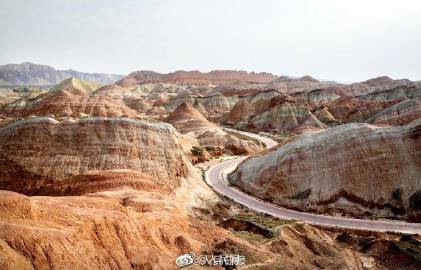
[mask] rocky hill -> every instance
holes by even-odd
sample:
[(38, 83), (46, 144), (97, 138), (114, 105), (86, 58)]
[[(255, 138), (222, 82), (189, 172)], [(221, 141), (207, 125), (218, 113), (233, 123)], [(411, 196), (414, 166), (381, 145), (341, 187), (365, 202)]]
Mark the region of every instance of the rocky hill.
[(97, 88), (88, 83), (74, 78), (70, 78), (51, 88), (47, 94), (40, 96), (33, 101), (27, 104), (22, 113), (25, 116), (33, 115), (38, 116), (57, 116), (78, 117), (85, 116), (108, 117), (122, 117), (120, 116), (135, 118), (140, 116), (137, 112), (129, 108), (121, 101), (107, 96), (95, 95), (91, 95), (87, 94)]
[(69, 69), (70, 70), (57, 70), (50, 66), (46, 65), (40, 65), (28, 62), (20, 64), (9, 64), (0, 66), (0, 85), (10, 85), (14, 86), (19, 85), (44, 86), (48, 86), (57, 84), (70, 77), (76, 77), (83, 80), (90, 81), (100, 84), (110, 84), (122, 78), (122, 75), (99, 73), (85, 73)]
[(58, 197), (36, 196), (31, 197), (8, 191), (0, 191), (0, 217), (2, 221), (0, 225), (0, 264), (3, 269), (36, 269), (54, 267), (64, 268), (117, 269), (178, 269), (174, 262), (179, 255), (191, 252), (198, 254), (240, 254), (246, 258), (245, 267), (256, 269), (276, 269), (279, 265), (288, 269), (312, 269), (316, 268), (333, 269), (388, 269), (390, 265), (402, 269), (418, 269), (421, 264), (415, 255), (420, 242), (416, 237), (379, 233), (328, 230), (301, 223), (294, 223), (271, 228), (277, 232), (271, 239), (249, 232), (223, 228), (203, 218), (185, 215), (175, 197), (164, 193), (149, 193), (145, 191), (124, 190), (124, 191), (101, 192), (84, 196), (68, 196)]
[(151, 71), (137, 71), (130, 74), (115, 84), (124, 87), (148, 83), (157, 83), (159, 82), (176, 84), (177, 85), (206, 85), (213, 84), (217, 85), (235, 82), (240, 83), (246, 82), (257, 83), (268, 83), (277, 77), (269, 73), (259, 73), (242, 71), (228, 70), (215, 70), (207, 73), (203, 73), (199, 71), (178, 71), (171, 73), (163, 74)]
[(390, 107), (389, 107), (368, 119), (367, 120), (368, 123), (376, 124), (393, 125), (403, 125), (411, 123), (411, 122), (421, 118), (421, 101), (416, 99), (409, 99), (398, 103)]
[(191, 133), (196, 135), (200, 135), (206, 132), (212, 132), (223, 133), (221, 129), (215, 124), (209, 121), (196, 109), (189, 103), (183, 103), (173, 111), (166, 119), (167, 122), (171, 124), (180, 132), (184, 134)]
[(234, 126), (235, 128), (258, 131), (279, 132), (283, 133), (294, 132), (298, 132), (305, 129), (315, 129), (326, 128), (326, 125), (317, 119), (305, 103), (300, 103), (294, 98), (287, 95), (279, 95), (267, 100), (265, 99), (259, 99), (258, 101), (251, 103), (246, 100), (242, 100), (237, 103), (230, 112), (223, 120), (224, 123)]
[(46, 92), (33, 97), (30, 95), (26, 95), (9, 103), (4, 105), (2, 109), (3, 113), (10, 116), (41, 116), (64, 117), (76, 117), (76, 118), (89, 116), (106, 117), (119, 117), (123, 116), (133, 118), (140, 117), (139, 113), (127, 107), (122, 101), (107, 96), (99, 95), (91, 95), (90, 93), (95, 90), (98, 86), (88, 82), (72, 77), (56, 85), (51, 88)]
[(234, 134), (229, 134), (213, 123), (209, 122), (198, 110), (188, 103), (183, 103), (166, 118), (167, 122), (172, 124), (178, 131), (184, 134), (188, 134), (195, 138), (201, 148), (193, 148), (192, 151), (193, 156), (195, 156), (200, 160), (206, 159), (206, 155), (214, 156), (218, 156), (225, 153), (230, 155), (232, 154), (236, 155), (251, 154), (263, 150), (263, 145), (259, 142), (246, 137), (245, 136), (241, 137)]
[(289, 142), (282, 144), (276, 149), (263, 155), (250, 158), (243, 162), (229, 178), (230, 182), (247, 192), (263, 199), (285, 206), (307, 211), (311, 210), (326, 213), (337, 211), (363, 216), (368, 213), (378, 216), (401, 217), (411, 218), (420, 220), (420, 210), (419, 206), (421, 179), (421, 139), (420, 135), (421, 125), (421, 119), (405, 126), (399, 127), (382, 127), (365, 124), (348, 124), (317, 132), (308, 132)]
[[(371, 117), (372, 117), (383, 110), (399, 102), (399, 100), (368, 100), (364, 98), (358, 97), (344, 97), (322, 105), (325, 111), (333, 116), (334, 120), (340, 123), (359, 122), (364, 122)], [(320, 110), (318, 108), (316, 111)]]
[(387, 76), (380, 76), (382, 77), (378, 77), (367, 80), (362, 82), (362, 84), (368, 85), (375, 88), (377, 90), (385, 90), (394, 88), (399, 87), (410, 87), (419, 86), (419, 82), (414, 82), (407, 79), (401, 79), (395, 80)]
[(26, 194), (42, 194), (48, 192), (49, 186), (53, 186), (71, 176), (95, 170), (129, 169), (139, 171), (153, 177), (156, 183), (165, 184), (169, 189), (179, 186), (181, 177), (187, 177), (189, 170), (186, 159), (181, 152), (181, 148), (175, 131), (169, 124), (152, 124), (137, 120), (131, 120), (123, 118), (87, 118), (76, 120), (71, 119), (60, 122), (51, 118), (34, 118), (32, 119), (19, 121), (4, 127), (0, 130), (0, 147), (1, 151), (0, 164), (2, 169), (0, 175), (0, 188), (17, 191)]

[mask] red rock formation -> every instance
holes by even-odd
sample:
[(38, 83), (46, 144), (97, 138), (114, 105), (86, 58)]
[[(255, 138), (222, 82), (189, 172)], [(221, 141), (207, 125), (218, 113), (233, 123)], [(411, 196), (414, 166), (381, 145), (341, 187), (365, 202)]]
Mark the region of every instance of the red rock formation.
[(135, 118), (140, 116), (137, 112), (129, 108), (121, 101), (105, 96), (91, 96), (84, 93), (72, 93), (66, 90), (59, 90), (31, 104), (24, 110), (23, 115), (50, 116), (48, 115), (78, 117), (81, 115), (86, 115), (100, 117), (113, 117), (122, 116)]
[(206, 73), (203, 73), (199, 71), (177, 71), (172, 73), (164, 74), (148, 71), (137, 71), (130, 74), (115, 84), (124, 87), (147, 83), (156, 83), (158, 82), (171, 83), (179, 85), (195, 85), (222, 84), (236, 82), (249, 82), (266, 83), (276, 78), (276, 77), (269, 73), (255, 73), (253, 72), (249, 73), (245, 71), (223, 70), (217, 70)]
[(170, 123), (180, 132), (184, 134), (190, 133), (194, 133), (198, 135), (208, 131), (212, 131), (221, 132), (220, 128), (214, 124), (210, 122), (196, 109), (189, 103), (183, 103), (178, 107), (166, 118), (166, 122)]
[(274, 269), (280, 265), (288, 269), (311, 269), (315, 268), (336, 269), (345, 269), (349, 267), (361, 269), (368, 265), (381, 269), (386, 269), (391, 265), (404, 269), (417, 269), (420, 265), (411, 255), (411, 251), (397, 248), (402, 246), (416, 250), (418, 241), (413, 236), (399, 239), (396, 235), (380, 234), (372, 234), (368, 232), (338, 232), (320, 229), (303, 223), (297, 223), (278, 227), (276, 236), (259, 242), (253, 238), (260, 239), (251, 233), (249, 241), (238, 238), (229, 231), (217, 226), (212, 222), (186, 215), (173, 201), (171, 196), (155, 194), (147, 199), (144, 193), (129, 190), (117, 192), (107, 192), (82, 196), (48, 197), (28, 197), (14, 192), (0, 191), (0, 265), (2, 269), (38, 269), (51, 268), (74, 269), (178, 269), (174, 262), (178, 256), (190, 252), (197, 254), (237, 254), (245, 256), (245, 266), (254, 269)]
[(119, 100), (102, 95), (93, 96), (88, 93), (96, 89), (96, 85), (74, 78), (69, 78), (55, 86), (46, 92), (35, 97), (26, 96), (4, 107), (2, 111), (7, 115), (12, 116), (29, 116), (33, 115), (38, 116), (64, 116), (79, 117), (82, 115), (87, 116), (110, 117), (124, 116), (129, 117), (140, 117), (136, 111), (132, 110)]
[(229, 232), (210, 223), (188, 217), (174, 201), (173, 197), (157, 194), (146, 194), (130, 190), (125, 191), (109, 192), (88, 196), (44, 197), (28, 197), (14, 192), (0, 191), (0, 258), (1, 269), (44, 269), (48, 268), (77, 269), (176, 269), (175, 260), (179, 255), (189, 252), (199, 252), (202, 247), (224, 239), (234, 238)]
[(324, 89), (317, 89), (306, 92), (301, 92), (293, 94), (292, 96), (297, 99), (297, 102), (300, 103), (308, 105), (310, 109), (314, 109), (318, 107), (323, 104), (339, 99), (341, 96), (337, 94), (333, 91), (328, 91)]
[(114, 170), (98, 170), (88, 171), (84, 173), (71, 176), (57, 181), (52, 185), (39, 189), (41, 194), (51, 196), (68, 196), (83, 195), (103, 191), (109, 191), (125, 189), (131, 189), (149, 192), (158, 192), (162, 194), (169, 194), (171, 191), (171, 185), (162, 185), (156, 182), (155, 178), (149, 175), (139, 171), (124, 169), (118, 169)]
[(264, 87), (267, 89), (275, 89), (281, 92), (292, 95), (295, 94), (310, 92), (315, 90), (324, 92), (324, 95), (335, 95), (340, 97), (351, 96), (357, 96), (367, 94), (373, 92), (375, 88), (366, 84), (362, 83), (345, 84), (341, 83), (331, 82), (321, 82), (309, 76), (305, 76), (301, 78), (293, 78), (285, 76), (280, 76), (275, 80), (269, 83)]
[(284, 205), (305, 210), (325, 211), (329, 208), (340, 209), (360, 215), (367, 211), (378, 215), (403, 216), (409, 217), (420, 210), (416, 202), (418, 197), (414, 195), (420, 187), (421, 163), (421, 121), (417, 120), (406, 126), (398, 127), (381, 127), (364, 124), (347, 124), (319, 132), (307, 133), (269, 153), (260, 157), (250, 158), (242, 163), (230, 177), (230, 182), (244, 190), (261, 198), (268, 199), (279, 205)]
[(178, 186), (181, 178), (189, 175), (188, 165), (182, 151), (176, 134), (173, 128), (166, 124), (151, 124), (143, 121), (113, 118), (87, 118), (78, 120), (59, 122), (50, 118), (35, 118), (30, 120), (22, 121), (7, 125), (0, 130), (0, 188), (16, 191), (27, 194), (38, 194), (48, 192), (48, 187), (71, 176), (94, 170), (130, 169), (142, 172), (153, 177), (155, 182), (164, 184), (171, 188)]
[(369, 118), (373, 116), (381, 111), (386, 108), (398, 102), (393, 100), (392, 101), (370, 100), (362, 99), (364, 98), (345, 97), (326, 104), (325, 106), (329, 112), (333, 115), (335, 119), (343, 123), (352, 122), (365, 122)]
[(220, 93), (227, 97), (238, 96), (252, 95), (264, 90), (263, 86), (261, 87), (260, 87), (253, 85), (253, 84), (248, 87), (235, 87), (238, 85), (234, 84), (233, 86), (221, 88), (217, 90)]
[(252, 103), (251, 105), (247, 100), (239, 100), (234, 106), (228, 114), (224, 117), (223, 122), (229, 125), (233, 125), (238, 124), (243, 122), (247, 123), (248, 119), (255, 114), (255, 109)]
[(126, 103), (128, 107), (139, 112), (146, 112), (150, 110), (153, 106), (151, 105), (143, 99), (133, 99), (125, 102)]
[(322, 106), (322, 107), (318, 109), (314, 112), (313, 113), (319, 120), (328, 125), (331, 124), (337, 124), (337, 120), (335, 118), (329, 111), (326, 106)]
[(137, 71), (131, 73), (122, 79), (117, 82), (116, 81), (116, 85), (123, 87), (133, 86), (139, 84), (147, 83), (162, 82), (163, 78), (163, 74), (158, 73), (153, 71)]
[(255, 141), (250, 138), (241, 138), (233, 134), (228, 134), (216, 125), (210, 122), (196, 109), (190, 103), (183, 103), (165, 120), (170, 123), (180, 132), (184, 134), (190, 134), (197, 139), (200, 146), (204, 147), (211, 151), (213, 151), (214, 155), (219, 155), (223, 153), (236, 154), (248, 154), (257, 152), (263, 149), (262, 145), (258, 142)]
[[(299, 132), (305, 129), (317, 129), (324, 128), (327, 126), (319, 121), (311, 112), (306, 104), (299, 104), (296, 99), (286, 95), (281, 96), (276, 96), (268, 101), (263, 99), (253, 103), (254, 111), (253, 115), (245, 116), (246, 121), (244, 121), (243, 117), (236, 116), (236, 111), (230, 112), (225, 120), (225, 123), (234, 125), (234, 127), (242, 129), (249, 129), (259, 131), (274, 131), (286, 133), (291, 132)], [(235, 109), (236, 110), (243, 105), (239, 104)], [(247, 109), (248, 113), (252, 111), (251, 109)], [(239, 122), (235, 122), (232, 120), (239, 120)]]
[(421, 101), (413, 99), (408, 99), (410, 100), (405, 100), (390, 107), (384, 110), (367, 120), (368, 123), (376, 124), (399, 125), (404, 125), (412, 122), (417, 119), (421, 119)]
[(402, 86), (398, 86), (393, 88), (381, 89), (375, 91), (369, 94), (359, 97), (362, 99), (370, 100), (389, 101), (395, 100), (414, 99), (421, 99), (421, 86), (410, 86), (404, 85)]
[(387, 76), (380, 76), (382, 77), (378, 77), (367, 80), (361, 83), (375, 88), (377, 90), (384, 90), (405, 86), (414, 86), (417, 84), (407, 79), (394, 80)]
[(188, 103), (192, 105), (196, 108), (200, 110), (202, 114), (206, 115), (206, 117), (216, 117), (221, 116), (229, 111), (233, 105), (230, 100), (220, 93), (216, 93), (208, 96), (198, 96), (190, 94), (184, 95), (180, 94), (171, 98), (164, 106), (170, 111), (175, 109), (184, 103)]

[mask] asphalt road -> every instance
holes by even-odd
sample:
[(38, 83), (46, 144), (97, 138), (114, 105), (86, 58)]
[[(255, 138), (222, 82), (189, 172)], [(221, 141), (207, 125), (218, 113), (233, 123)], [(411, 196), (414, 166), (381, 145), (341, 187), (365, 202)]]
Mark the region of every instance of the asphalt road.
[[(414, 233), (421, 234), (421, 224), (417, 223), (409, 223), (401, 221), (383, 220), (371, 220), (330, 216), (301, 212), (288, 209), (261, 200), (245, 193), (234, 187), (229, 186), (225, 179), (226, 174), (234, 169), (242, 161), (246, 158), (244, 156), (224, 161), (209, 168), (206, 173), (206, 182), (217, 192), (247, 207), (256, 211), (269, 214), (282, 219), (288, 219), (301, 220), (314, 225), (319, 225), (329, 227), (337, 227), (355, 229), (384, 232), (382, 231), (389, 231), (407, 233)], [(263, 137), (256, 134), (228, 129), (227, 130), (240, 133), (257, 139), (265, 143), (268, 148), (274, 147), (277, 143), (269, 138)]]

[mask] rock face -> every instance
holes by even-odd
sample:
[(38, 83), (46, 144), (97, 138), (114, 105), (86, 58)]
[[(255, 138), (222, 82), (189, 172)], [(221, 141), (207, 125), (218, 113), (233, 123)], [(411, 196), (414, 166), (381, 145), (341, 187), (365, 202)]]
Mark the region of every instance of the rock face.
[(149, 110), (153, 108), (153, 106), (149, 104), (149, 103), (142, 99), (132, 99), (125, 102), (127, 105), (127, 106), (139, 112), (149, 111)]
[(124, 87), (147, 83), (155, 83), (159, 82), (170, 83), (178, 85), (197, 85), (222, 84), (236, 82), (249, 82), (266, 83), (276, 78), (276, 77), (269, 73), (255, 73), (253, 72), (249, 73), (244, 71), (224, 70), (217, 70), (206, 73), (203, 73), (199, 71), (178, 71), (166, 74), (162, 74), (151, 71), (137, 71), (130, 74), (115, 84)]
[(216, 115), (227, 112), (232, 108), (233, 104), (223, 95), (219, 93), (217, 93), (212, 95), (204, 97), (199, 97), (195, 99), (196, 103), (201, 105), (206, 111), (208, 114), (212, 115)]
[(385, 90), (394, 88), (399, 87), (414, 86), (417, 84), (407, 79), (404, 79), (394, 80), (387, 76), (380, 76), (382, 77), (378, 77), (367, 80), (361, 83), (375, 88), (377, 90)]
[(299, 102), (304, 104), (308, 104), (311, 108), (317, 107), (318, 106), (339, 99), (341, 96), (332, 91), (328, 91), (324, 89), (316, 89), (311, 91), (305, 92), (297, 93), (293, 95), (297, 100)]
[(190, 103), (183, 103), (165, 120), (170, 123), (180, 132), (184, 134), (189, 134), (196, 138), (200, 146), (211, 152), (213, 156), (217, 156), (223, 153), (234, 154), (236, 155), (241, 154), (251, 154), (263, 150), (263, 146), (259, 142), (255, 141), (250, 138), (239, 137), (234, 134), (228, 134), (219, 127), (209, 121), (196, 109)]
[(335, 208), (361, 215), (366, 210), (380, 215), (413, 217), (418, 215), (419, 208), (410, 203), (418, 197), (413, 195), (419, 190), (421, 183), (421, 121), (419, 120), (408, 125), (400, 127), (381, 127), (364, 124), (347, 124), (319, 132), (307, 133), (269, 153), (259, 157), (252, 157), (243, 162), (229, 178), (230, 182), (247, 192), (261, 198), (270, 200), (277, 204), (307, 210), (312, 210), (324, 212), (334, 204)]
[(287, 269), (312, 269), (316, 268), (335, 269), (387, 269), (391, 265), (404, 269), (416, 269), (421, 266), (406, 248), (416, 250), (419, 241), (414, 238), (408, 237), (398, 240), (396, 236), (383, 234), (375, 235), (366, 232), (361, 234), (323, 230), (303, 223), (297, 223), (280, 227), (276, 236), (261, 243), (249, 242), (237, 237), (230, 232), (207, 221), (187, 216), (172, 202), (173, 196), (155, 194), (149, 198), (139, 191), (125, 190), (124, 191), (99, 193), (88, 196), (42, 197), (31, 197), (8, 191), (0, 191), (0, 265), (2, 269), (38, 269), (51, 268), (76, 269), (178, 269), (174, 263), (177, 257), (188, 252), (199, 254), (240, 254), (246, 257), (246, 266), (255, 269), (275, 269), (280, 265)]
[(322, 122), (328, 125), (330, 125), (336, 123), (337, 123), (337, 121), (333, 115), (331, 114), (326, 106), (322, 106), (322, 107), (316, 110), (313, 114)]
[(394, 100), (369, 100), (362, 98), (344, 97), (328, 103), (322, 106), (338, 121), (342, 123), (359, 122), (365, 122), (366, 120), (380, 112), (386, 108), (398, 102)]
[(149, 83), (162, 82), (163, 76), (164, 75), (153, 71), (136, 71), (131, 73), (117, 82), (115, 84), (121, 87), (127, 87), (142, 84)]
[(174, 261), (181, 254), (189, 252), (199, 252), (202, 247), (222, 238), (235, 238), (227, 231), (208, 223), (190, 218), (184, 214), (175, 201), (174, 195), (150, 194), (132, 190), (121, 190), (113, 192), (106, 192), (88, 196), (42, 197), (28, 197), (14, 192), (0, 191), (0, 202), (2, 206), (0, 210), (0, 264), (3, 269), (43, 269), (48, 268), (107, 269), (175, 269)]
[[(325, 124), (332, 126), (345, 123), (356, 122), (364, 122), (385, 109), (406, 99), (420, 99), (421, 95), (419, 84), (408, 80), (393, 80), (387, 77), (376, 78), (362, 83), (344, 84), (332, 82), (321, 82), (308, 76), (300, 78), (293, 78), (282, 76), (264, 86), (260, 85), (248, 88), (242, 85), (237, 89), (231, 85), (226, 89), (216, 88), (223, 93), (227, 93), (231, 99), (239, 104), (234, 105), (230, 112), (222, 118), (221, 123), (232, 125), (237, 128), (249, 130), (289, 133), (299, 131), (303, 129), (325, 128)], [(244, 96), (234, 95), (244, 90), (246, 94), (250, 90), (250, 94)], [(412, 120), (420, 117), (415, 113), (407, 118)], [(246, 100), (246, 103), (241, 100)]]
[(74, 94), (65, 90), (60, 90), (36, 102), (30, 103), (22, 114), (26, 115), (47, 116), (49, 115), (60, 116), (79, 117), (81, 115), (88, 115), (98, 117), (115, 117), (122, 116), (134, 118), (136, 117), (140, 117), (138, 113), (128, 107), (121, 101), (105, 96), (93, 96), (83, 93)]
[(167, 98), (178, 95), (192, 94), (192, 90), (185, 86), (181, 86), (173, 84), (159, 83), (147, 83), (140, 85), (132, 85), (125, 87), (115, 84), (107, 85), (100, 88), (95, 91), (95, 94), (102, 95), (106, 95), (124, 99), (139, 98), (143, 98), (149, 100), (155, 100), (154, 96), (161, 95), (165, 95)]
[(0, 89), (0, 102), (4, 102), (0, 106), (0, 114), (5, 114), (11, 116), (11, 117), (16, 116), (21, 114), (27, 105), (39, 97), (48, 92), (48, 90), (38, 88), (22, 87), (11, 89)]
[(198, 107), (203, 108), (203, 112), (208, 116), (212, 116), (219, 115), (229, 112), (233, 104), (231, 104), (230, 100), (221, 94), (217, 93), (211, 95), (202, 97), (194, 95), (178, 95), (174, 97), (170, 100), (164, 105), (167, 109), (167, 110), (171, 111), (178, 107), (183, 103), (188, 103), (198, 108)]
[(84, 80), (91, 81), (102, 84), (107, 84), (112, 83), (124, 77), (121, 75), (98, 73), (85, 73), (72, 70), (57, 70), (51, 67), (51, 66), (34, 64), (29, 62), (27, 62), (20, 64), (11, 64), (0, 66), (0, 81), (2, 85), (40, 85), (38, 86), (54, 85), (70, 77), (76, 77)]
[(122, 101), (105, 96), (97, 95), (93, 96), (87, 93), (94, 91), (98, 86), (72, 77), (67, 79), (51, 88), (48, 92), (37, 96), (33, 98), (26, 96), (4, 107), (3, 112), (9, 115), (31, 116), (32, 115), (38, 116), (79, 117), (82, 115), (87, 115), (101, 117), (115, 117), (120, 116), (133, 117), (139, 117), (137, 112), (129, 108)]
[(371, 86), (361, 83), (348, 84), (344, 84), (333, 82), (321, 82), (308, 76), (305, 76), (301, 78), (293, 78), (285, 76), (281, 76), (269, 83), (264, 87), (267, 89), (274, 89), (287, 94), (291, 95), (315, 91), (316, 97), (320, 97), (320, 93), (326, 92), (324, 95), (332, 95), (334, 94), (342, 97), (347, 96), (354, 96), (366, 94), (371, 92), (375, 90), (375, 88)]
[(421, 101), (413, 99), (408, 99), (410, 100), (405, 100), (386, 109), (375, 115), (366, 121), (369, 123), (376, 124), (399, 125), (404, 125), (412, 122), (417, 119), (421, 119)]
[(212, 246), (210, 253), (220, 254), (225, 252), (246, 255), (247, 261), (245, 268), (256, 269), (389, 269), (391, 264), (394, 268), (405, 269), (418, 268), (421, 264), (415, 256), (410, 256), (412, 248), (412, 254), (418, 252), (420, 243), (415, 237), (400, 237), (384, 234), (372, 234), (364, 232), (343, 231), (339, 232), (324, 230), (298, 222), (291, 225), (285, 225), (278, 229), (278, 236), (256, 243), (257, 249), (252, 249), (245, 245), (232, 240), (221, 241)]
[[(179, 134), (168, 123), (155, 124), (122, 118), (88, 118), (59, 122), (51, 118), (35, 118), (16, 122), (0, 129), (0, 193), (0, 269), (78, 268), (101, 269), (107, 268), (136, 269), (173, 269), (175, 257), (187, 252), (199, 252), (202, 247), (233, 236), (227, 231), (207, 221), (193, 220), (192, 208), (213, 202), (215, 198), (186, 157), (183, 152)], [(34, 196), (30, 197), (3, 189), (18, 191), (25, 194), (38, 194), (63, 197)]]
[(4, 88), (0, 88), (0, 107), (1, 109), (2, 105), (10, 103), (20, 98), (19, 97), (19, 96), (14, 89), (5, 87)]
[[(258, 101), (265, 100), (271, 100), (272, 98), (285, 96), (285, 94), (278, 91), (276, 90), (270, 89), (268, 90), (260, 91), (256, 93), (248, 95), (240, 96), (237, 98), (240, 100), (245, 100), (250, 103), (257, 103)], [(232, 98), (231, 98), (231, 100), (236, 100)]]
[(171, 124), (180, 132), (184, 134), (190, 133), (194, 133), (196, 135), (200, 135), (204, 133), (209, 131), (211, 132), (215, 132), (223, 134), (222, 130), (218, 126), (213, 123), (209, 122), (202, 114), (189, 103), (182, 103), (178, 108), (177, 107), (165, 121)]
[(53, 92), (53, 93), (60, 90), (66, 90), (75, 94), (82, 93), (89, 93), (99, 88), (99, 85), (94, 83), (82, 80), (74, 77), (71, 77), (50, 88), (49, 93)]
[(269, 90), (267, 89), (266, 88), (266, 84), (262, 83), (240, 83), (236, 82), (238, 83), (230, 83), (216, 86), (214, 90), (214, 91), (222, 94), (227, 97), (236, 96), (242, 96), (255, 94), (262, 91)]
[(373, 100), (388, 101), (392, 100), (415, 99), (421, 99), (421, 87), (419, 86), (409, 86), (403, 85), (405, 86), (399, 86), (394, 88), (386, 89), (381, 89), (361, 97), (362, 99)]
[[(122, 100), (142, 113), (159, 115), (164, 107), (168, 113), (185, 102), (190, 103), (209, 119), (216, 122), (225, 123), (232, 123), (237, 128), (249, 129), (255, 131), (294, 132), (310, 128), (325, 128), (323, 121), (330, 125), (352, 122), (363, 122), (388, 107), (405, 99), (414, 99), (421, 95), (418, 90), (419, 83), (406, 80), (375, 79), (360, 83), (346, 84), (320, 81), (309, 76), (294, 78), (283, 76), (274, 79), (273, 75), (270, 79), (264, 74), (247, 73), (234, 71), (215, 71), (207, 73), (180, 71), (166, 74), (162, 74), (150, 71), (139, 71), (131, 74), (113, 85), (103, 87), (95, 91), (94, 95), (109, 95)], [(265, 119), (259, 119), (258, 123), (245, 123), (246, 119), (250, 120), (263, 112), (263, 108), (267, 109), (271, 106), (269, 100), (273, 99), (272, 104), (288, 95), (290, 100), (295, 99), (294, 109), (283, 108), (292, 112), (286, 117), (296, 124), (288, 124), (284, 127), (279, 123), (274, 124), (278, 127), (274, 128), (269, 124), (264, 124)], [(239, 113), (235, 111), (228, 116), (235, 104), (241, 100), (245, 100), (254, 107), (254, 115), (241, 116), (241, 124), (232, 122), (231, 116)], [(320, 110), (323, 106), (323, 116), (333, 115), (334, 120), (320, 121), (312, 113)], [(153, 108), (143, 110), (132, 101), (141, 99)], [(306, 116), (304, 120), (300, 115), (304, 112)], [(282, 115), (279, 121), (284, 122)], [(262, 117), (267, 118), (268, 114)]]
[(171, 188), (178, 186), (182, 177), (186, 177), (189, 173), (188, 167), (177, 138), (177, 134), (171, 126), (166, 124), (150, 124), (146, 122), (121, 118), (87, 118), (78, 120), (59, 122), (50, 118), (35, 118), (30, 120), (20, 121), (3, 127), (0, 131), (0, 165), (1, 169), (0, 178), (0, 188), (15, 191), (26, 194), (42, 194), (48, 192), (49, 187), (71, 176), (95, 170), (130, 169), (140, 171), (153, 177), (156, 183), (164, 184)]
[(252, 126), (257, 128), (258, 130), (262, 130), (284, 132), (289, 132), (293, 131), (295, 132), (306, 129), (321, 129), (326, 128), (326, 125), (319, 121), (308, 109), (305, 105), (300, 105), (296, 103), (290, 102), (284, 102), (272, 108), (268, 111), (261, 114), (255, 117), (250, 121)]
[(112, 191), (124, 189), (130, 189), (148, 192), (157, 192), (163, 194), (170, 194), (173, 190), (173, 185), (163, 185), (157, 182), (155, 177), (143, 172), (129, 169), (115, 169), (113, 170), (94, 170), (83, 173), (70, 176), (54, 183), (54, 184), (42, 189), (42, 194), (52, 196), (76, 196), (105, 191)]
[[(259, 100), (251, 105), (242, 101), (237, 106), (237, 103), (223, 121), (228, 124), (230, 124), (237, 128), (244, 129), (249, 129), (259, 131), (269, 131), (286, 133), (291, 132), (297, 132), (306, 129), (315, 129), (326, 128), (326, 126), (313, 115), (306, 104), (299, 104), (296, 99), (286, 95), (283, 96), (276, 96), (269, 100)], [(239, 115), (245, 112), (247, 113), (244, 115)]]
[(251, 104), (246, 100), (239, 100), (234, 106), (231, 110), (224, 118), (225, 123), (229, 124), (230, 125), (244, 125), (244, 123), (247, 123), (249, 118), (255, 114), (255, 108), (253, 104)]

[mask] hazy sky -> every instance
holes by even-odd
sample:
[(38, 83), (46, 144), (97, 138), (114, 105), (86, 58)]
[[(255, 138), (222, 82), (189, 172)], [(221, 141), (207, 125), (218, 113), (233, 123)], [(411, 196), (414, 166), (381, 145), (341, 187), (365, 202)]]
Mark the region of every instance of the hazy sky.
[(146, 1), (114, 0), (0, 0), (0, 64), (19, 63), (26, 61), (49, 65), (62, 69), (72, 68), (81, 71), (126, 74), (135, 70), (145, 69), (166, 72), (182, 69), (186, 70), (239, 69), (251, 71), (265, 71), (277, 74), (298, 76), (309, 74), (318, 78), (345, 81), (357, 81), (380, 75), (421, 80), (421, 0), (357, 0), (349, 1), (327, 0), (239, 0), (235, 1), (201, 0), (152, 0)]

